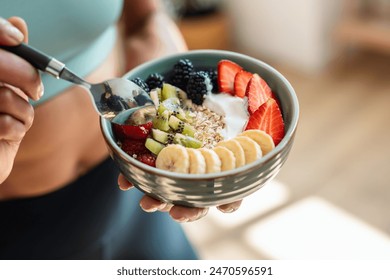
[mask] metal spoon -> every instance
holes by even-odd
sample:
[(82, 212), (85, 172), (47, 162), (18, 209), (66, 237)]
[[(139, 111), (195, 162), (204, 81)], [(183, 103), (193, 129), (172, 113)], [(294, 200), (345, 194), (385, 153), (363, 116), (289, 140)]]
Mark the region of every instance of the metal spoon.
[[(65, 67), (65, 64), (50, 56), (43, 53), (28, 45), (23, 43), (17, 46), (0, 46), (1, 48), (11, 52), (21, 57), (26, 60), (36, 68), (42, 71), (50, 74), (57, 78), (65, 80), (77, 85), (83, 86), (89, 92), (96, 110), (101, 116), (113, 122), (122, 123), (126, 120), (118, 115), (126, 115), (126, 119), (131, 117), (132, 113), (136, 111), (139, 113), (134, 115), (140, 115), (145, 116), (144, 120), (136, 120), (135, 123), (142, 124), (148, 122), (155, 114), (153, 102), (148, 93), (132, 81), (122, 78), (111, 79), (97, 84), (92, 84), (87, 82)], [(142, 114), (143, 110), (147, 111), (147, 114)]]

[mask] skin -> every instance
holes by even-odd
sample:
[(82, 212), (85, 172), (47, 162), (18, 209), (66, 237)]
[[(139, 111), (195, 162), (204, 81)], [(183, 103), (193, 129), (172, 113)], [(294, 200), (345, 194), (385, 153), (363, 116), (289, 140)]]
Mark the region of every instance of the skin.
[[(101, 134), (99, 122), (89, 97), (78, 87), (71, 87), (56, 97), (34, 108), (28, 102), (29, 98), (36, 100), (42, 95), (43, 87), (37, 71), (24, 60), (1, 49), (0, 50), (0, 200), (36, 196), (52, 192), (61, 188), (93, 168), (109, 155)], [(175, 27), (169, 19), (158, 11), (157, 1), (130, 0), (125, 2), (125, 9), (117, 29), (121, 35), (114, 50), (102, 65), (85, 79), (91, 82), (99, 82), (108, 78), (120, 76), (133, 67), (141, 63), (168, 53), (186, 50), (185, 43)], [(145, 212), (159, 211), (168, 212), (173, 219), (179, 222), (196, 221), (207, 214), (208, 208), (188, 208), (180, 206), (169, 205), (145, 195), (140, 201), (140, 205)], [(26, 24), (21, 18), (0, 19), (0, 45), (16, 45), (23, 41), (28, 43), (28, 32)], [(217, 207), (223, 212), (233, 212), (240, 206), (241, 201)], [(131, 189), (131, 184), (120, 175), (117, 182), (121, 190)], [(167, 47), (167, 34), (158, 29), (164, 26), (171, 26), (169, 36), (171, 44)], [(67, 107), (72, 108), (71, 115), (62, 109)], [(89, 134), (82, 133), (88, 127)], [(124, 66), (120, 61), (126, 61)], [(159, 34), (164, 34), (163, 39)]]
[[(14, 159), (17, 153), (22, 140), (26, 133), (30, 128), (33, 122), (34, 116), (33, 108), (28, 102), (28, 97), (37, 100), (42, 94), (43, 88), (37, 71), (32, 66), (22, 59), (5, 51), (0, 49), (0, 71), (1, 75), (0, 86), (0, 159), (0, 182), (3, 182), (9, 175), (12, 169), (14, 163)], [(27, 27), (24, 21), (19, 18), (13, 17), (8, 20), (0, 19), (0, 44), (9, 46), (16, 45), (23, 41), (27, 43)]]

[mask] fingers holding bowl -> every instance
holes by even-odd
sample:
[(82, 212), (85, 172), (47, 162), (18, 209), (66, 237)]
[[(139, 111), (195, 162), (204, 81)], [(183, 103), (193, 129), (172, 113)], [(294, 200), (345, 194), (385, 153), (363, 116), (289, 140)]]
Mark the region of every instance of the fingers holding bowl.
[[(188, 207), (167, 203), (147, 195), (144, 195), (140, 200), (139, 204), (143, 211), (150, 213), (158, 211), (163, 212), (169, 212), (169, 214), (172, 218), (174, 220), (181, 223), (188, 222), (192, 222), (200, 219), (207, 215), (209, 208), (207, 207), (202, 208), (198, 207)], [(240, 206), (243, 200), (239, 200), (234, 202), (217, 206), (218, 210), (224, 213), (231, 213), (236, 211)], [(132, 183), (125, 178), (123, 174), (118, 175), (118, 185), (121, 190), (126, 191), (134, 187), (133, 186)]]
[(208, 212), (208, 208), (193, 208), (182, 206), (173, 206), (169, 213), (172, 218), (176, 221), (181, 223), (188, 222), (192, 222), (200, 219), (204, 217)]
[[(208, 212), (208, 208), (196, 208), (180, 206), (175, 205), (158, 200), (147, 195), (144, 195), (141, 199), (139, 203), (140, 207), (146, 212), (150, 213), (158, 211), (164, 212), (168, 212), (173, 219), (178, 222), (189, 222), (197, 220), (205, 216)], [(125, 191), (129, 190), (133, 187), (132, 183), (125, 178), (123, 174), (118, 175), (118, 185), (120, 190)]]
[(168, 204), (164, 202), (151, 197), (147, 195), (144, 195), (141, 199), (139, 205), (140, 203), (140, 207), (146, 212), (150, 212), (148, 213), (159, 211), (165, 212), (169, 211), (172, 206), (173, 205)]
[(192, 222), (200, 219), (205, 216), (208, 212), (208, 208), (202, 208), (188, 207), (170, 204), (153, 198), (147, 195), (144, 195), (140, 202), (140, 207), (146, 212), (154, 212), (158, 211), (163, 212), (169, 212), (169, 214), (174, 221), (182, 223), (187, 222)]
[(230, 213), (234, 212), (241, 206), (242, 200), (240, 200), (227, 204), (217, 206), (217, 209), (222, 212), (225, 213)]

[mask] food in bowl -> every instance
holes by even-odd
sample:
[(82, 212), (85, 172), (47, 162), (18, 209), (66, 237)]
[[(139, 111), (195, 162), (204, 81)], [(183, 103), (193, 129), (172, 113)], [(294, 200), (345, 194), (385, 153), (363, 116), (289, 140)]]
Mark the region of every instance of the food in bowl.
[[(192, 61), (188, 59), (179, 59), (168, 73), (152, 73), (144, 80), (139, 77), (131, 79), (148, 92), (154, 104), (157, 114), (147, 122), (135, 126), (134, 122), (139, 122), (138, 116), (130, 115), (123, 125), (113, 123), (115, 136), (118, 140), (118, 145), (128, 154), (134, 158), (146, 164), (160, 169), (178, 173), (197, 174), (215, 173), (229, 170), (243, 166), (259, 159), (270, 151), (280, 142), (284, 135), (284, 123), (282, 113), (278, 104), (278, 99), (266, 82), (258, 73), (251, 73), (235, 62), (227, 59), (222, 59), (211, 69), (201, 69), (194, 67)], [(145, 120), (144, 114), (141, 119)]]
[[(122, 131), (124, 135), (138, 135), (139, 139), (135, 139), (126, 144), (134, 145), (141, 150), (140, 155), (145, 159), (135, 158), (124, 151), (123, 141), (117, 137), (116, 128), (110, 121), (100, 117), (101, 129), (109, 151), (110, 155), (120, 171), (135, 187), (152, 197), (169, 203), (191, 207), (211, 207), (236, 201), (244, 198), (258, 190), (276, 176), (287, 159), (293, 145), (299, 117), (299, 103), (293, 87), (283, 75), (271, 66), (253, 57), (233, 52), (217, 50), (195, 50), (171, 55), (150, 61), (139, 66), (124, 75), (124, 78), (133, 79), (140, 78), (145, 82), (152, 73), (160, 73), (172, 87), (173, 83), (169, 75), (177, 62), (182, 59), (188, 59), (193, 62), (193, 69), (207, 71), (211, 69), (217, 74), (219, 61), (229, 60), (237, 64), (248, 72), (258, 74), (270, 87), (281, 112), (284, 126), (284, 135), (279, 143), (270, 147), (270, 151), (263, 153), (261, 158), (250, 163), (238, 167), (232, 168), (228, 161), (221, 161), (221, 172), (199, 174), (174, 172), (156, 168), (140, 161), (145, 161), (155, 165), (156, 157), (141, 144), (151, 135), (152, 127), (149, 131), (149, 125), (153, 124), (153, 120), (143, 127), (137, 127), (132, 122)], [(214, 151), (224, 157), (229, 157), (230, 153), (226, 153), (226, 147), (213, 147)], [(248, 133), (255, 128), (246, 130), (240, 133)], [(249, 109), (247, 109), (248, 122), (250, 118)], [(211, 96), (218, 98), (222, 93)], [(211, 81), (217, 81), (210, 76)], [(200, 154), (195, 152), (195, 157)], [(197, 169), (195, 164), (193, 170)], [(147, 153), (142, 153), (145, 149)]]

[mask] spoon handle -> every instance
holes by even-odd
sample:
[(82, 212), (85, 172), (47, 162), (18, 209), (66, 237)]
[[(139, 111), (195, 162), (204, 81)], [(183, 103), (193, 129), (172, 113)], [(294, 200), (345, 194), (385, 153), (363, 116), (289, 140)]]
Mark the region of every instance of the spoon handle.
[(27, 61), (31, 64), (36, 68), (40, 70), (48, 73), (52, 75), (57, 78), (59, 78), (61, 71), (65, 68), (65, 64), (48, 55), (45, 54), (26, 44), (22, 43), (20, 45), (14, 46), (0, 46), (3, 49), (13, 53), (19, 56)]

